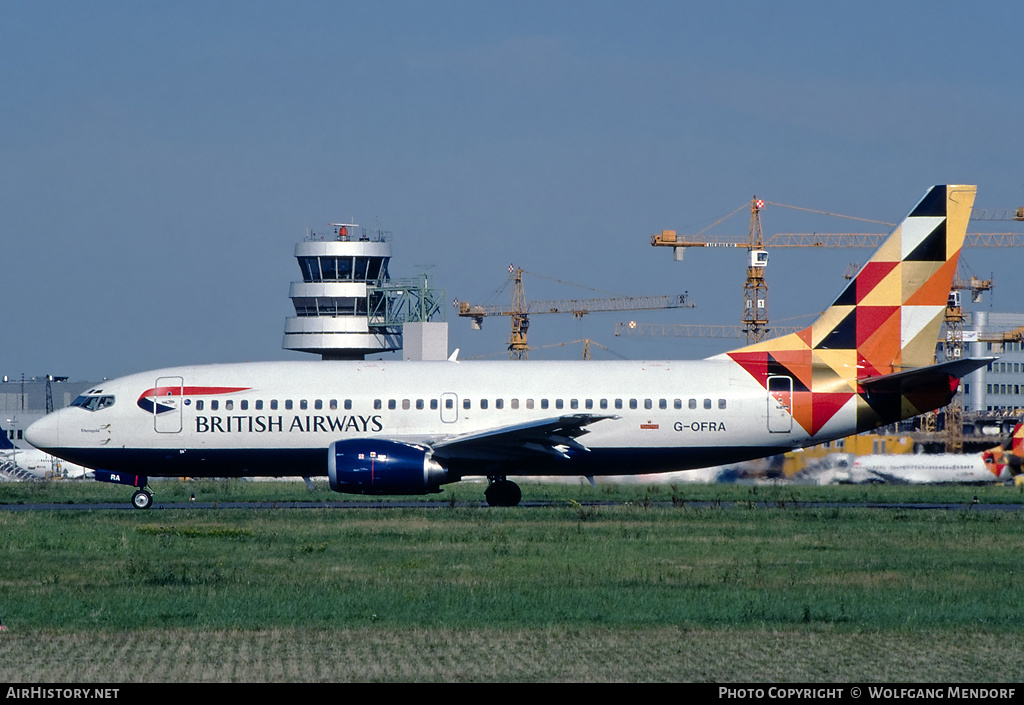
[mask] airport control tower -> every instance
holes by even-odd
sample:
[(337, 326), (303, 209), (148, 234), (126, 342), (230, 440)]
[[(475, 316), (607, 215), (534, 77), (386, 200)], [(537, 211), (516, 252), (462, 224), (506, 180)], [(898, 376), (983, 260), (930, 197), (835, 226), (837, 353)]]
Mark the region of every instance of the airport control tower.
[(387, 270), (391, 256), (390, 233), (379, 230), (370, 234), (355, 223), (331, 223), (328, 235), (310, 234), (295, 246), (294, 254), (302, 273), (302, 282), (292, 282), (290, 291), (296, 315), (286, 318), (283, 348), (317, 354), (326, 360), (364, 359), (366, 355), (403, 349), (403, 333), (411, 333), (417, 344), (405, 355), (407, 359), (443, 359), (447, 354), (447, 324), (435, 321), (444, 316), (443, 293), (430, 288), (428, 278), (406, 281), (392, 281)]
[(377, 296), (369, 288), (388, 281), (388, 266), (391, 255), (391, 247), (386, 234), (380, 231), (369, 235), (355, 223), (332, 223), (330, 235), (311, 234), (295, 246), (295, 255), (302, 273), (303, 281), (291, 283), (290, 293), (296, 316), (286, 318), (283, 348), (319, 354), (325, 359), (363, 359), (365, 355), (402, 349), (401, 328), (370, 325), (369, 313), (375, 308)]

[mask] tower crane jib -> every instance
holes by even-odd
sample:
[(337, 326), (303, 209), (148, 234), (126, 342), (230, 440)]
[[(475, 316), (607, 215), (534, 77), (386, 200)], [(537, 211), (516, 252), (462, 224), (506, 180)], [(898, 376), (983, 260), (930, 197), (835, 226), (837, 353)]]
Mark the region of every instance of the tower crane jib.
[(670, 296), (613, 297), (609, 298), (544, 300), (526, 301), (523, 280), (524, 269), (509, 266), (509, 270), (513, 285), (512, 306), (488, 305), (472, 305), (467, 302), (456, 302), (459, 317), (470, 318), (474, 329), (480, 329), (486, 316), (510, 316), (511, 328), (509, 347), (511, 359), (527, 359), (529, 348), (527, 337), (530, 316), (540, 314), (570, 314), (578, 318), (590, 313), (683, 308), (693, 308), (686, 294)]

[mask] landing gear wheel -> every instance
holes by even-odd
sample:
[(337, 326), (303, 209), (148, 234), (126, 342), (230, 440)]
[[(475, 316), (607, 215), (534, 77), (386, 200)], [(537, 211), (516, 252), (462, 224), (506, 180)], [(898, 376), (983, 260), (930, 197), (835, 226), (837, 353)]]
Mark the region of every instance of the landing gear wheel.
[(500, 479), (492, 482), (485, 491), (485, 497), (489, 506), (512, 507), (516, 506), (520, 503), (522, 496), (521, 490), (517, 484), (511, 481), (504, 479)]
[(153, 500), (152, 494), (144, 490), (137, 490), (132, 497), (132, 504), (137, 509), (147, 509), (151, 507)]

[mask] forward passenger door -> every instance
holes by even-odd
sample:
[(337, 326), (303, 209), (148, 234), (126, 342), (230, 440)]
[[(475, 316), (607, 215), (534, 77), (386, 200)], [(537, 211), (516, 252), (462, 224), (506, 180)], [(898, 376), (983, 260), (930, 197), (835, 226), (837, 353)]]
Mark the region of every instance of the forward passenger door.
[(153, 402), (154, 426), (155, 431), (159, 433), (178, 433), (182, 431), (183, 378), (178, 376), (162, 377), (156, 380)]

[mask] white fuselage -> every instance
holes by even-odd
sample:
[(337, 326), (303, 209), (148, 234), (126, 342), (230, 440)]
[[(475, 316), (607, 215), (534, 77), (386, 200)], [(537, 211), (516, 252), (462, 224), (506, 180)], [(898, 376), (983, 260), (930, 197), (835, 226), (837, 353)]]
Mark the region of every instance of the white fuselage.
[(854, 433), (853, 408), (839, 414), (813, 439), (792, 419), (791, 411), (734, 362), (722, 359), (697, 361), (597, 362), (436, 362), (326, 361), (245, 363), (179, 367), (132, 375), (107, 382), (86, 393), (105, 401), (72, 407), (53, 413), (30, 427), (27, 437), (32, 444), (87, 467), (126, 471), (155, 476), (323, 475), (328, 445), (347, 438), (377, 438), (429, 446), (455, 438), (540, 420), (579, 414), (608, 416), (589, 425), (579, 440), (587, 450), (569, 456), (502, 469), (502, 474), (635, 474), (702, 467), (750, 459)]
[(34, 449), (0, 450), (0, 464), (9, 464), (12, 468), (24, 472), (23, 477), (29, 477), (33, 479), (68, 478), (85, 477), (87, 473), (86, 469), (80, 466), (33, 448)]
[(908, 455), (874, 455), (862, 456), (854, 460), (853, 467), (856, 471), (872, 474), (888, 482), (915, 484), (922, 483), (985, 483), (1011, 479), (1010, 471), (1004, 467), (997, 476), (986, 467), (980, 454), (967, 455), (945, 454), (931, 455), (912, 454)]

